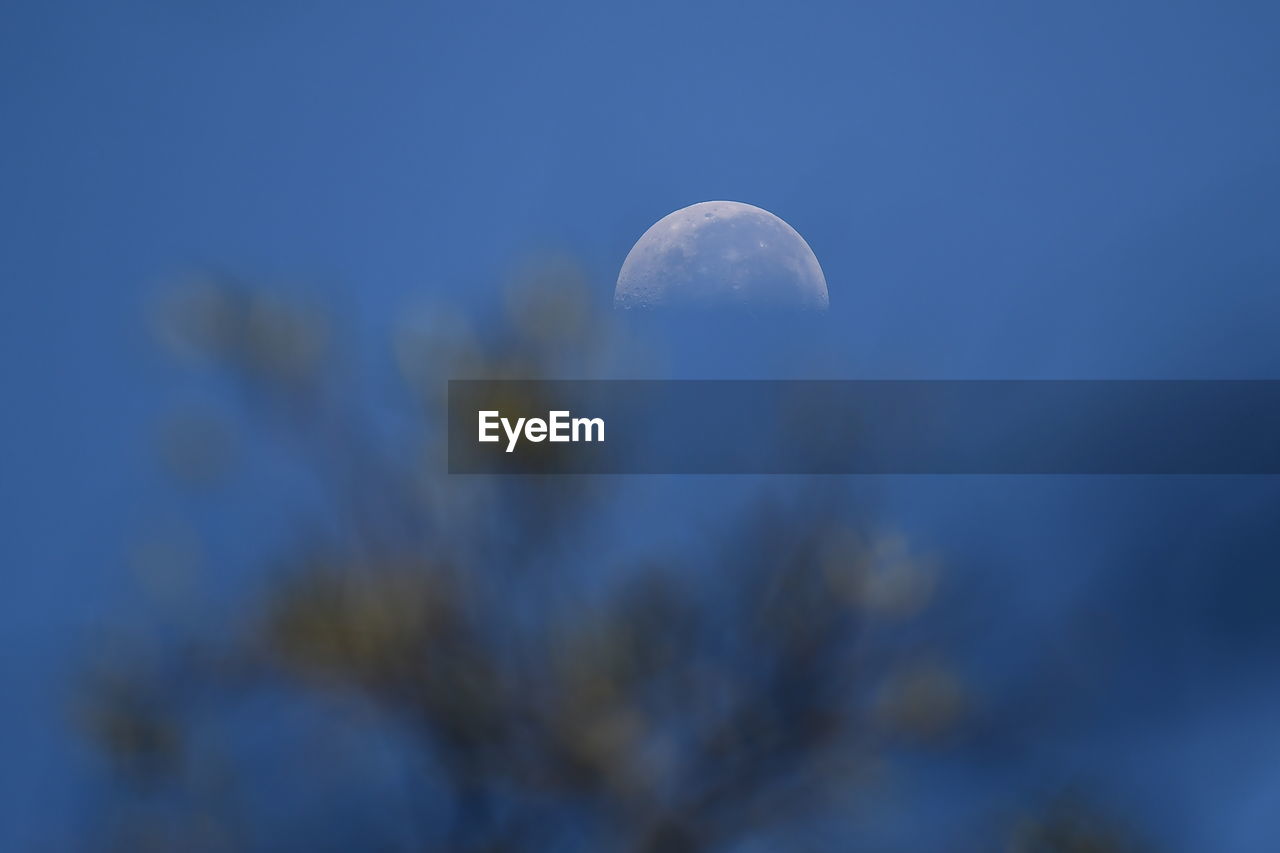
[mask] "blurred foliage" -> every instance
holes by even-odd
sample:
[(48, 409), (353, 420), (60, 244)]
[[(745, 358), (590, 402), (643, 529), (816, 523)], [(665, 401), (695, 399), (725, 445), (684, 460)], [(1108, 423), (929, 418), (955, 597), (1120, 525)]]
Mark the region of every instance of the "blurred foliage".
[[(670, 561), (618, 571), (591, 565), (594, 575), (618, 578), (603, 591), (576, 582), (568, 566), (577, 532), (590, 528), (592, 499), (607, 499), (609, 482), (592, 478), (450, 479), (440, 473), (445, 379), (460, 376), (538, 378), (607, 362), (623, 340), (592, 314), (585, 274), (569, 260), (554, 259), (518, 273), (502, 318), (485, 333), (446, 306), (408, 312), (392, 352), (408, 391), (412, 439), (393, 441), (344, 377), (329, 316), (214, 274), (177, 289), (154, 314), (158, 337), (180, 359), (213, 368), (249, 420), (286, 439), (282, 446), (315, 471), (337, 515), (301, 530), (233, 621), (157, 637), (145, 655), (106, 655), (86, 677), (78, 717), (118, 779), (100, 847), (165, 850), (366, 848), (478, 851), (563, 849), (653, 851), (720, 850), (843, 814), (900, 751), (939, 751), (961, 742), (980, 702), (941, 651), (893, 639), (929, 611), (939, 583), (938, 565), (831, 491), (760, 504), (724, 532), (720, 549), (694, 568)], [(390, 818), (349, 790), (335, 802), (322, 797), (323, 779), (344, 773), (333, 746), (304, 749), (302, 777), (262, 782), (275, 758), (231, 746), (264, 696), (327, 707), (336, 700), (362, 709), (351, 718), (394, 733), (401, 761), (399, 808)], [(236, 457), (229, 431), (214, 415), (185, 413), (166, 426), (158, 449), (181, 484), (216, 481)], [(991, 845), (1022, 853), (1130, 850), (1123, 835), (1057, 808), (993, 832)], [(138, 549), (141, 576), (164, 579), (166, 561), (185, 577), (199, 561), (189, 543), (159, 542)], [(245, 801), (276, 803), (289, 821), (267, 820)], [(373, 835), (355, 813), (371, 808), (385, 834)]]
[(1077, 799), (1062, 798), (1049, 804), (1039, 816), (1025, 820), (1015, 828), (1010, 846), (1011, 853), (1139, 853), (1143, 850), (1116, 821), (1106, 818)]

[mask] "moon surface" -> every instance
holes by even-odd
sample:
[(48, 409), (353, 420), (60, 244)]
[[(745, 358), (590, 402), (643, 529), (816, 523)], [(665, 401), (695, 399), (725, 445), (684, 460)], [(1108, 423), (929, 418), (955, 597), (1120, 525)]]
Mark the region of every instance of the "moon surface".
[(628, 254), (617, 279), (614, 303), (620, 310), (670, 307), (825, 310), (830, 302), (824, 274), (811, 248), (799, 234), (779, 217), (758, 207), (734, 201), (708, 201), (683, 208), (664, 217), (646, 231)]

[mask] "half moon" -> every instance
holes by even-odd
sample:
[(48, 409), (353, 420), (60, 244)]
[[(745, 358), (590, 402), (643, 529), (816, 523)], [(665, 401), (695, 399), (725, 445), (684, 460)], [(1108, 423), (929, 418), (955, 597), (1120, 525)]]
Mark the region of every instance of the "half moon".
[(829, 303), (827, 284), (818, 260), (805, 240), (786, 222), (764, 209), (740, 202), (712, 200), (680, 209), (662, 218), (642, 235), (624, 261), (615, 290), (614, 307), (626, 310), (666, 307), (825, 310)]

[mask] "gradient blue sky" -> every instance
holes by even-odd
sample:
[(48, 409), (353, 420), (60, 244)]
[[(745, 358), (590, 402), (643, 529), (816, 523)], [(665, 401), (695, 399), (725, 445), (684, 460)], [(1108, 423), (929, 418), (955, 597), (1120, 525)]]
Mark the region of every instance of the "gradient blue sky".
[[(4, 397), (0, 453), (4, 594), (0, 601), (0, 666), (6, 697), (0, 716), (7, 760), (0, 764), (0, 848), (37, 837), (77, 803), (63, 713), (67, 669), (86, 628), (124, 598), (126, 545), (164, 499), (149, 454), (154, 416), (170, 399), (144, 337), (146, 297), (169, 277), (206, 264), (322, 291), (376, 336), (405, 304), (444, 298), (478, 310), (498, 301), (500, 277), (529, 252), (556, 246), (580, 255), (594, 274), (603, 302), (630, 243), (667, 211), (710, 198), (743, 200), (777, 212), (806, 237), (824, 266), (850, 376), (1276, 377), (1280, 274), (1280, 6), (1264, 2), (828, 2), (465, 3), (137, 0), (133, 2), (24, 2), (9, 4), (0, 33), (0, 253), (6, 301), (0, 319)], [(992, 512), (1026, 497), (994, 490)]]

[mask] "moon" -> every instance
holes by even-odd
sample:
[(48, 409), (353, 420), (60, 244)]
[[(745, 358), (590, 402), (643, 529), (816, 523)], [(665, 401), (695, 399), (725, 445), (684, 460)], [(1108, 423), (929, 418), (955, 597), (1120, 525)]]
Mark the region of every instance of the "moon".
[(816, 256), (803, 238), (782, 219), (761, 208), (735, 201), (709, 201), (688, 206), (665, 216), (646, 231), (628, 253), (618, 277), (614, 300), (615, 308), (626, 310), (668, 307), (825, 310), (829, 303), (826, 281)]

